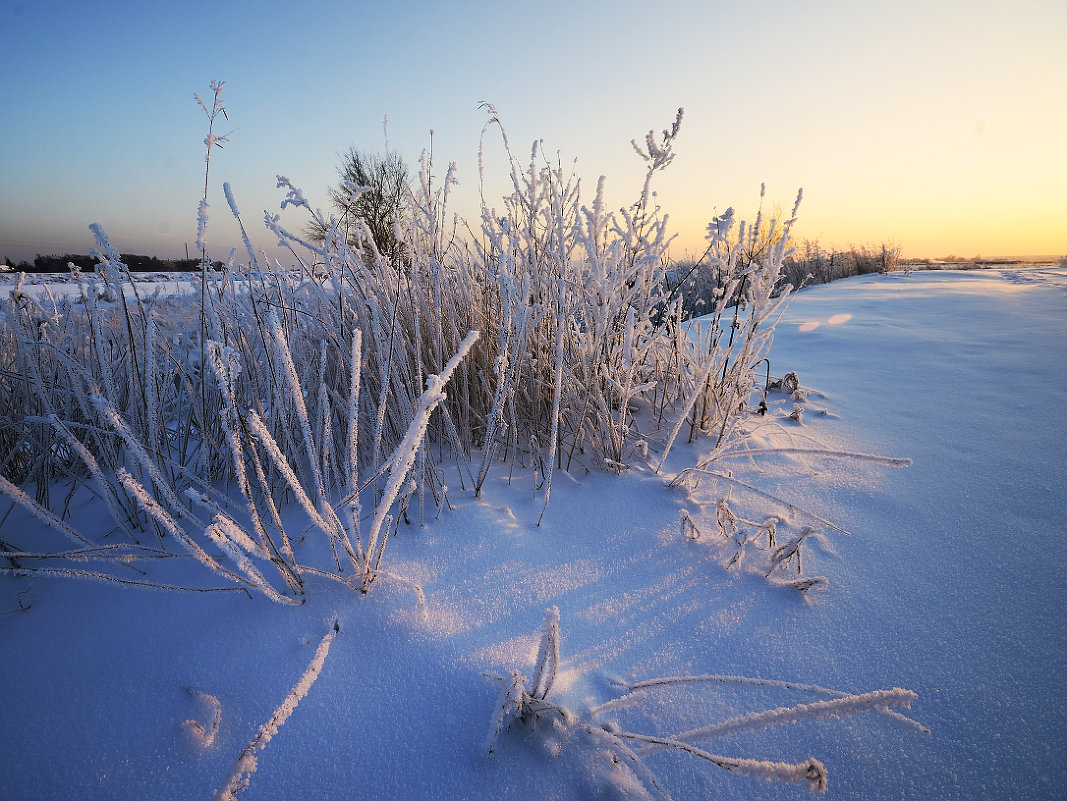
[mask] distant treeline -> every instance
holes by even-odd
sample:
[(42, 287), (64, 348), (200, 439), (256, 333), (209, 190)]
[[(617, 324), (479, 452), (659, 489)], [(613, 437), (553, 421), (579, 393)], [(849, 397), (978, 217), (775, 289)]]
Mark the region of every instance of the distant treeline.
[[(900, 269), (911, 269), (900, 263), (900, 247), (890, 244), (851, 246), (847, 250), (825, 249), (816, 241), (806, 240), (797, 244), (792, 254), (784, 259), (778, 281), (779, 288), (789, 285), (796, 289), (814, 284), (825, 283), (848, 277), (873, 273), (887, 273)], [(700, 315), (714, 304), (725, 288), (720, 263), (703, 260), (699, 263), (679, 262), (671, 265), (666, 274), (666, 287), (672, 295), (677, 291), (681, 291), (683, 313), (688, 316)], [(742, 263), (758, 260), (766, 253), (775, 230), (768, 228), (766, 236), (750, 243), (740, 250), (738, 258)]]
[[(31, 273), (64, 273), (69, 271), (69, 264), (73, 263), (84, 272), (94, 272), (98, 260), (92, 256), (78, 254), (50, 255), (38, 254), (32, 263), (24, 260), (16, 264), (9, 258), (4, 258), (4, 266), (9, 270)], [(178, 272), (199, 270), (201, 265), (200, 259), (162, 259), (152, 256), (122, 253), (120, 257), (123, 263), (133, 272)], [(211, 265), (217, 269), (222, 266), (222, 262), (215, 262)]]
[(883, 243), (875, 245), (851, 245), (846, 249), (824, 249), (816, 239), (796, 243), (793, 254), (785, 259), (783, 265), (781, 283), (788, 283), (796, 288), (814, 284), (825, 283), (854, 276), (876, 273), (885, 274), (902, 268), (900, 256), (901, 250), (899, 245)]

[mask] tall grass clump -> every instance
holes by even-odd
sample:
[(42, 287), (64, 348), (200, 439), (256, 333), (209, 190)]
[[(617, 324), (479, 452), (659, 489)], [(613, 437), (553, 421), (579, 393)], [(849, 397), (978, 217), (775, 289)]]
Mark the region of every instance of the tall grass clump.
[[(477, 224), (465, 223), (448, 209), (457, 166), (436, 173), (432, 152), (423, 155), (395, 225), (395, 244), (383, 253), (364, 220), (323, 216), (287, 177), (277, 176), (282, 205), (308, 217), (296, 227), (267, 211), (264, 226), (293, 256), (291, 270), (255, 251), (231, 187), (224, 183), (225, 202), (241, 227), (246, 261), (232, 253), (220, 270), (209, 269), (208, 172), (222, 106), (220, 82), (214, 82), (212, 107), (197, 99), (208, 118), (204, 195), (198, 206), (198, 243), (203, 263), (193, 293), (177, 297), (142, 291), (98, 225), (95, 276), (72, 269), (79, 295), (71, 301), (31, 294), (18, 285), (7, 300), (0, 371), (0, 491), (59, 537), (53, 547), (0, 540), (9, 572), (40, 570), (119, 581), (118, 567), (177, 554), (197, 561), (228, 585), (284, 603), (300, 602), (309, 575), (343, 582), (365, 591), (379, 574), (389, 534), (403, 521), (422, 520), (447, 508), (452, 474), (462, 490), (479, 494), (500, 465), (530, 467), (547, 508), (556, 471), (605, 469), (619, 474), (639, 459), (659, 469), (680, 437), (712, 436), (720, 447), (745, 433), (743, 425), (774, 326), (789, 293), (780, 280), (795, 217), (746, 225), (730, 210), (710, 223), (704, 265), (716, 278), (700, 321), (688, 321), (685, 282), (672, 282), (665, 254), (671, 236), (651, 189), (656, 176), (671, 164), (683, 118), (633, 144), (647, 171), (632, 206), (609, 211), (602, 177), (591, 198), (582, 198), (579, 180), (534, 145), (525, 163), (518, 160), (492, 106), (481, 139), (497, 132), (509, 166), (510, 190), (495, 206), (485, 201)], [(106, 505), (115, 524), (105, 545), (68, 521), (72, 502), (93, 497)], [(107, 569), (88, 571), (81, 564), (99, 559)], [(292, 231), (323, 231), (313, 242)], [(352, 198), (370, 189), (348, 185)]]

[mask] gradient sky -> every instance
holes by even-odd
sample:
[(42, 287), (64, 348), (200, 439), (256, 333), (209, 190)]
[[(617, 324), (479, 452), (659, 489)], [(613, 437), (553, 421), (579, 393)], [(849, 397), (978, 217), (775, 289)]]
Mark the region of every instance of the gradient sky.
[[(120, 251), (176, 257), (195, 249), (197, 203), (203, 188), (205, 117), (192, 98), (195, 91), (210, 102), (209, 81), (221, 78), (230, 121), (221, 124), (230, 141), (212, 156), (208, 243), (213, 258), (225, 258), (239, 242), (221, 190), (228, 180), (257, 248), (275, 244), (261, 224), (263, 210), (278, 211), (277, 173), (288, 176), (316, 205), (325, 206), (340, 154), (351, 145), (381, 151), (387, 144), (414, 164), (432, 137), (437, 174), (455, 160), (461, 183), (457, 211), (475, 216), (478, 142), (486, 116), (479, 101), (495, 104), (520, 159), (535, 139), (577, 166), (588, 199), (604, 173), (612, 206), (624, 205), (636, 198), (644, 170), (629, 141), (669, 126), (679, 105), (687, 109), (673, 165), (660, 177), (658, 198), (679, 236), (671, 254), (700, 253), (706, 222), (730, 205), (752, 216), (764, 181), (770, 203), (790, 208), (798, 187), (805, 189), (797, 235), (831, 246), (892, 241), (909, 256), (1067, 254), (1067, 4), (1060, 0), (893, 0), (889, 2), (719, 2), (715, 0), (472, 2), (303, 2), (0, 0), (0, 258), (32, 259), (35, 253), (87, 252), (94, 242), (86, 226), (99, 221)], [(490, 190), (503, 188), (499, 135), (486, 138)], [(302, 215), (287, 210), (282, 216), (292, 230), (301, 226)]]

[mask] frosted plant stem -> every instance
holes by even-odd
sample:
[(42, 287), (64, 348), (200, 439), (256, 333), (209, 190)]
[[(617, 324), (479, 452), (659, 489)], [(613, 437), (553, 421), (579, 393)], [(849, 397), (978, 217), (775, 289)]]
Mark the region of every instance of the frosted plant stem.
[(807, 448), (763, 448), (733, 451), (726, 451), (714, 453), (711, 458), (700, 462), (698, 467), (705, 468), (713, 462), (723, 458), (729, 458), (746, 457), (758, 455), (799, 455), (820, 456), (832, 458), (851, 459), (875, 463), (893, 467), (906, 467), (912, 465), (912, 459), (903, 457), (889, 457), (873, 454), (825, 449), (808, 449)]
[(159, 451), (161, 441), (160, 434), (160, 406), (157, 379), (156, 347), (155, 343), (156, 329), (154, 315), (149, 313), (146, 323), (145, 332), (145, 373), (146, 395), (146, 414), (148, 426), (149, 448), (155, 452)]
[(91, 477), (96, 484), (104, 502), (116, 523), (132, 535), (131, 527), (127, 525), (129, 518), (120, 508), (113, 491), (111, 483), (107, 481), (96, 459), (84, 444), (76, 438), (66, 425), (61, 422), (53, 413), (50, 417), (53, 426), (75, 453), (77, 453), (89, 471)]
[(616, 732), (593, 726), (588, 726), (587, 731), (591, 736), (604, 740), (614, 748), (618, 749), (627, 760), (631, 769), (649, 792), (653, 794), (654, 801), (673, 801), (673, 799), (665, 789), (660, 786), (658, 779), (643, 761)]
[[(258, 451), (253, 447), (249, 447), (252, 464), (274, 526), (280, 534), (282, 542), (282, 550), (280, 554), (272, 538), (268, 534), (267, 541), (276, 557), (278, 564), (288, 567), (296, 563), (290, 540), (273, 497), (272, 489)], [(251, 444), (252, 435), (244, 421), (242, 421), (243, 438)], [(294, 574), (292, 578), (299, 586), (299, 579)], [(287, 569), (287, 584), (292, 580), (288, 577), (291, 571)]]
[(671, 482), (671, 487), (680, 485), (685, 475), (695, 473), (715, 477), (737, 485), (761, 497), (779, 504), (795, 514), (799, 514), (846, 535), (852, 535), (850, 532), (831, 522), (821, 517), (787, 502), (771, 494), (758, 489), (749, 484), (734, 477), (718, 471), (705, 470), (696, 468), (684, 468)]
[(165, 531), (169, 533), (180, 543), (202, 564), (235, 583), (253, 586), (248, 580), (223, 567), (192, 539), (146, 490), (142, 484), (138, 483), (124, 468), (119, 468), (117, 475), (118, 480), (135, 499), (146, 514), (152, 517)]
[(555, 361), (553, 373), (553, 399), (551, 415), (551, 430), (550, 434), (546, 484), (543, 506), (536, 525), (540, 526), (544, 514), (549, 502), (558, 446), (560, 407), (562, 391), (563, 361), (563, 340), (564, 324), (561, 314), (557, 322), (557, 330), (555, 354)]
[[(825, 793), (827, 788), (826, 767), (820, 762), (812, 758), (800, 763), (786, 763), (720, 756), (712, 754), (677, 738), (664, 738), (626, 732), (617, 732), (617, 737), (636, 741), (659, 750), (674, 748), (710, 762), (726, 770), (740, 775), (792, 784), (806, 783), (810, 792)], [(637, 753), (640, 757), (651, 752), (652, 748), (647, 748)]]
[(251, 774), (258, 768), (256, 752), (262, 750), (277, 733), (294, 711), (301, 700), (305, 697), (320, 673), (333, 641), (340, 628), (336, 619), (331, 629), (321, 640), (309, 665), (281, 704), (267, 721), (259, 729), (255, 735), (238, 757), (223, 785), (215, 794), (215, 801), (236, 801), (236, 793), (249, 787)]
[(239, 417), (237, 411), (234, 387), (237, 371), (236, 366), (228, 363), (225, 350), (219, 343), (212, 341), (207, 343), (207, 353), (209, 361), (222, 393), (225, 405), (222, 417), (233, 464), (234, 473), (237, 479), (239, 489), (245, 501), (262, 548), (266, 552), (268, 537), (252, 498), (251, 488), (247, 474), (242, 444), (238, 432)]
[(498, 700), (492, 725), (485, 746), (487, 754), (491, 754), (494, 749), (496, 739), (502, 729), (505, 729), (511, 720), (521, 716), (523, 708), (523, 700), (526, 695), (525, 688), (526, 677), (516, 668), (507, 678), (503, 679), (503, 685)]
[(554, 606), (545, 610), (540, 644), (530, 691), (531, 696), (544, 700), (550, 691), (558, 672), (560, 656), (559, 611), (558, 607)]
[[(123, 439), (133, 455), (148, 474), (156, 490), (175, 511), (178, 517), (190, 519), (202, 526), (203, 522), (197, 519), (184, 509), (182, 503), (143, 446), (114, 408), (99, 395), (95, 395), (91, 398), (101, 409), (107, 421)], [(141, 491), (148, 495), (147, 491), (142, 486)], [(125, 471), (120, 468), (120, 477)]]
[(275, 353), (283, 368), (283, 375), (288, 381), (292, 398), (296, 409), (309, 463), (316, 488), (318, 505), (321, 513), (326, 504), (323, 478), (311, 428), (309, 416), (299, 378), (293, 359), (291, 349), (275, 316), (271, 326), (275, 341)]
[(208, 593), (221, 592), (243, 592), (250, 598), (252, 597), (246, 587), (227, 587), (199, 588), (165, 584), (147, 581), (120, 578), (109, 574), (77, 569), (57, 568), (0, 568), (0, 574), (13, 575), (23, 575), (28, 573), (65, 578), (86, 578), (115, 583), (127, 586), (138, 586), (150, 588), (175, 591)]
[[(389, 386), (391, 378), (395, 347), (397, 316), (400, 304), (401, 276), (398, 269), (396, 297), (392, 305), (392, 316), (388, 341), (388, 350), (385, 362), (381, 367), (381, 384), (377, 410), (377, 417), (373, 441), (372, 469), (378, 470), (387, 405)], [(378, 350), (381, 350), (380, 335)]]
[(355, 551), (360, 565), (366, 564), (368, 558), (363, 548), (360, 526), (359, 483), (358, 479), (359, 461), (359, 406), (362, 359), (362, 332), (358, 328), (353, 331), (351, 350), (351, 370), (347, 411), (348, 439), (345, 455), (347, 476), (350, 498), (346, 503), (346, 517), (348, 524), (348, 535), (355, 537)]
[(248, 418), (251, 432), (263, 446), (271, 460), (288, 484), (298, 502), (314, 523), (332, 540), (336, 533), (333, 524), (322, 516), (305, 490), (282, 451), (256, 412), (250, 410)]
[(495, 361), (496, 373), (498, 381), (486, 425), (486, 432), (483, 450), (482, 459), (475, 484), (475, 491), (476, 497), (480, 497), (481, 489), (488, 475), (489, 467), (495, 448), (494, 444), (498, 425), (503, 413), (503, 403), (506, 396), (508, 367), (508, 362), (504, 343), (502, 342), (500, 354)]
[(716, 366), (715, 359), (709, 358), (708, 362), (696, 383), (695, 388), (681, 409), (666, 443), (659, 463), (653, 472), (659, 473), (676, 439), (690, 412), (695, 405), (698, 398), (703, 392), (705, 386)]
[[(432, 375), (427, 378), (427, 388), (420, 398), (414, 418), (390, 460), (393, 464), (381, 499), (376, 503), (373, 518), (368, 528), (366, 556), (376, 555), (375, 564), (364, 564), (364, 592), (373, 577), (373, 573), (382, 555), (378, 548), (378, 542), (390, 508), (397, 497), (413, 464), (420, 444), (425, 434), (431, 413), (445, 397), (444, 388), (452, 373), (480, 336), (477, 331), (471, 331), (439, 375)], [(384, 538), (380, 546), (384, 549), (385, 543)]]
[(303, 601), (281, 595), (267, 582), (245, 553), (245, 549), (256, 547), (243, 531), (230, 519), (220, 513), (213, 522), (206, 527), (205, 532), (210, 539), (227, 554), (252, 584), (271, 600), (281, 604), (300, 605)]
[(114, 404), (117, 395), (114, 385), (112, 367), (112, 359), (103, 351), (103, 335), (100, 325), (101, 312), (98, 305), (97, 292), (97, 283), (95, 279), (89, 279), (89, 290), (86, 296), (86, 307), (89, 318), (92, 343), (102, 379), (103, 389), (109, 401)]
[(315, 424), (315, 436), (317, 444), (316, 455), (324, 488), (330, 484), (331, 471), (336, 464), (335, 454), (333, 446), (332, 424), (326, 385), (326, 370), (327, 354), (326, 339), (320, 341), (319, 365), (317, 385), (317, 404)]
[(129, 544), (114, 544), (94, 546), (59, 552), (26, 552), (15, 550), (10, 550), (10, 546), (0, 551), (5, 559), (13, 558), (18, 559), (47, 560), (54, 559), (61, 560), (84, 561), (98, 560), (113, 562), (125, 565), (136, 559), (163, 559), (184, 558), (184, 556), (145, 546)]
[[(783, 707), (772, 710), (735, 717), (719, 723), (697, 728), (675, 736), (677, 741), (690, 743), (733, 736), (741, 732), (752, 731), (810, 720), (823, 720), (847, 717), (874, 709), (903, 706), (908, 707), (917, 696), (914, 692), (899, 688), (880, 690), (789, 707)], [(650, 753), (657, 749), (643, 749), (641, 753)]]
[(353, 333), (351, 350), (352, 354), (352, 364), (348, 408), (348, 442), (346, 468), (350, 492), (358, 495), (358, 472), (359, 464), (358, 445), (359, 401), (361, 377), (362, 349), (362, 332), (357, 328)]
[[(640, 696), (641, 691), (659, 687), (667, 687), (683, 684), (705, 683), (740, 684), (777, 688), (826, 696), (832, 698), (847, 698), (849, 693), (814, 685), (770, 679), (728, 675), (694, 675), (663, 677), (639, 682), (629, 685), (627, 693), (590, 710), (590, 716), (595, 717), (606, 712), (626, 708), (634, 704)], [(924, 733), (930, 733), (929, 729), (916, 721), (887, 707), (877, 706), (876, 710), (913, 728), (917, 728)]]
[(43, 524), (60, 532), (79, 545), (94, 545), (90, 541), (81, 535), (70, 526), (61, 520), (50, 511), (37, 503), (22, 490), (0, 474), (0, 492), (6, 495), (18, 504), (22, 505), (34, 515)]

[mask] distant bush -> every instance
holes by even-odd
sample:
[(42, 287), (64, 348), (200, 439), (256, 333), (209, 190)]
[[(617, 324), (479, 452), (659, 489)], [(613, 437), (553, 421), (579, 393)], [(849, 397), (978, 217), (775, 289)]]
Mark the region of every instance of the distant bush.
[[(346, 232), (352, 245), (357, 245), (360, 238), (360, 225), (366, 225), (379, 250), (394, 257), (399, 256), (396, 234), (397, 226), (408, 214), (410, 170), (403, 158), (394, 152), (372, 153), (352, 147), (343, 155), (338, 169), (339, 185), (329, 190), (331, 206)], [(329, 231), (313, 220), (308, 227), (311, 241), (322, 242)]]
[(783, 279), (798, 287), (812, 284), (827, 283), (843, 278), (874, 273), (885, 274), (901, 268), (900, 247), (892, 244), (850, 246), (847, 250), (826, 250), (816, 241), (807, 240), (799, 244), (793, 254), (786, 258), (783, 265)]

